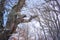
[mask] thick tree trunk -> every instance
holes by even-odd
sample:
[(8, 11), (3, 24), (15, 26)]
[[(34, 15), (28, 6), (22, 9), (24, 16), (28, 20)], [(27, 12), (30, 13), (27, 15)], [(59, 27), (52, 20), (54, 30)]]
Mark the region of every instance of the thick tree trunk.
[(0, 3), (0, 30), (3, 26), (3, 18), (4, 6), (5, 0), (1, 0)]

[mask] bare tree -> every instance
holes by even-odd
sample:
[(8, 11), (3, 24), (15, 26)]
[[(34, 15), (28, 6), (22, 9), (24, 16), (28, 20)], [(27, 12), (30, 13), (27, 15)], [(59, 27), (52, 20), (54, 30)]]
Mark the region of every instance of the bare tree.
[[(53, 1), (51, 1), (53, 0), (49, 1), (44, 5), (46, 6), (43, 6), (44, 11), (43, 9), (41, 15), (44, 21), (43, 23), (46, 25), (44, 25), (43, 26), (47, 25), (46, 26), (48, 27), (49, 32), (53, 40), (59, 40), (59, 36), (57, 35), (60, 35), (59, 30), (59, 26), (60, 22), (59, 19), (58, 15), (59, 17), (59, 12), (56, 12), (60, 10), (55, 9), (57, 8), (59, 9), (59, 7), (57, 7), (58, 5), (57, 3), (58, 1), (57, 0)], [(55, 11), (53, 10), (57, 10)], [(52, 2), (52, 3), (51, 4), (51, 2)], [(49, 6), (48, 7), (48, 5), (49, 5)], [(52, 6), (52, 7), (51, 8), (51, 6)], [(57, 1), (57, 2), (56, 2), (56, 1)]]

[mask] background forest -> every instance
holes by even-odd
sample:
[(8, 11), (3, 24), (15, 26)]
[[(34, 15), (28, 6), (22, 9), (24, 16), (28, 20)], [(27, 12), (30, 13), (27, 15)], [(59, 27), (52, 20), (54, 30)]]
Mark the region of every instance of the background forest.
[(0, 40), (60, 40), (60, 0), (0, 0)]

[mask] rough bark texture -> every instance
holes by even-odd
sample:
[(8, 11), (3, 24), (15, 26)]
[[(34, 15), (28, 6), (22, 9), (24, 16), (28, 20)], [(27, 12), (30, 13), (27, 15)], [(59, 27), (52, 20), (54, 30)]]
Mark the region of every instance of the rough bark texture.
[(4, 6), (5, 0), (1, 0), (0, 3), (0, 28), (4, 27), (3, 26), (2, 24), (3, 22), (3, 16)]

